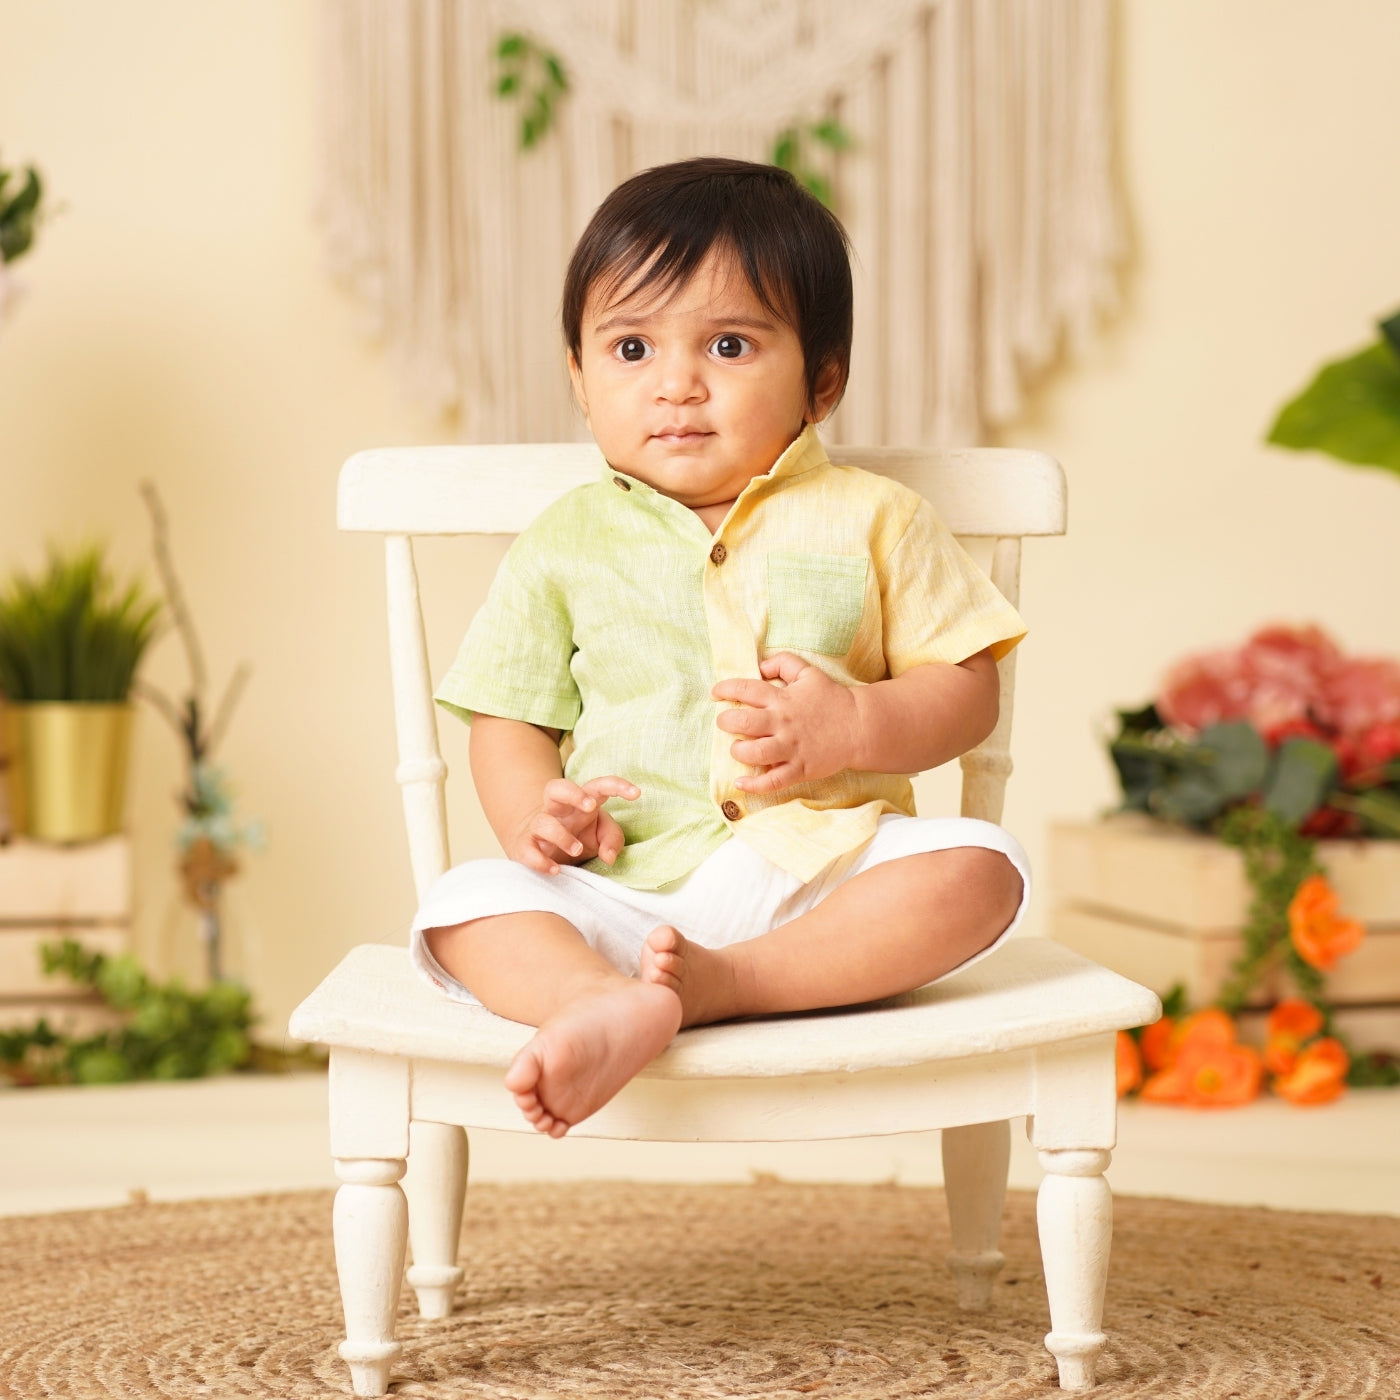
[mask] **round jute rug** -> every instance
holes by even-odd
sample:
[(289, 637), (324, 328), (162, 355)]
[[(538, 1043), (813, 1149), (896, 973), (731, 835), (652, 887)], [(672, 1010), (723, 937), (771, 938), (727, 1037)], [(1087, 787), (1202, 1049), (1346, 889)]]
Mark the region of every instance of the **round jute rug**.
[[(960, 1315), (942, 1258), (948, 1243), (942, 1192), (923, 1188), (792, 1185), (763, 1180), (750, 1186), (480, 1185), (469, 1192), (459, 1309), (447, 1322), (421, 1323), (403, 1298), (394, 1395), (429, 1397), (697, 1397), (1020, 1397), (1056, 1394), (1053, 1363), (1041, 1344), (1049, 1325), (1030, 1194), (1009, 1196), (1003, 1245), (1008, 1259), (989, 1314)], [(348, 1373), (335, 1352), (342, 1333), (330, 1232), (328, 1191), (0, 1220), (0, 1395), (25, 1400), (87, 1400), (91, 1397), (277, 1397), (312, 1400), (349, 1393)], [(1278, 1400), (1400, 1396), (1400, 1218), (1305, 1214), (1118, 1199), (1099, 1400), (1139, 1397)]]

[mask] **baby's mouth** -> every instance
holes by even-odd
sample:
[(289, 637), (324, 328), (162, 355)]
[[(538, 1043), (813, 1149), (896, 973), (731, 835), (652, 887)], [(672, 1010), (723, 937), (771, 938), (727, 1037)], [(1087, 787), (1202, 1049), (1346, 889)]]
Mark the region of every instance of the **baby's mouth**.
[(672, 445), (692, 445), (713, 434), (708, 431), (688, 426), (668, 426), (652, 434), (653, 439)]

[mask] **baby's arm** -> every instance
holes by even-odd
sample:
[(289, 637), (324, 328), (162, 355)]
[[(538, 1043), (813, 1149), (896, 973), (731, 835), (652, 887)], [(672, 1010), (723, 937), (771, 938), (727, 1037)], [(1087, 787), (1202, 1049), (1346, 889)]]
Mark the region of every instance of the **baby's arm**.
[(845, 687), (792, 653), (778, 653), (759, 664), (763, 680), (729, 679), (714, 685), (713, 698), (740, 702), (740, 708), (722, 711), (717, 722), (720, 728), (741, 737), (730, 747), (735, 760), (766, 771), (735, 781), (743, 791), (768, 795), (797, 783), (819, 780), (845, 769), (887, 773), (918, 773), (937, 766), (979, 744), (995, 727), (999, 706), (998, 673), (990, 652), (985, 650), (957, 664), (932, 663), (912, 668), (897, 677), (859, 687)]
[(469, 753), (473, 779), (485, 814), (507, 857), (545, 874), (557, 874), (561, 864), (576, 864), (596, 856), (612, 865), (625, 843), (620, 826), (600, 805), (606, 797), (638, 798), (640, 790), (627, 780), (612, 775), (591, 779), (581, 786), (564, 778), (559, 749), (559, 732), (521, 721), (476, 713), (471, 728)]

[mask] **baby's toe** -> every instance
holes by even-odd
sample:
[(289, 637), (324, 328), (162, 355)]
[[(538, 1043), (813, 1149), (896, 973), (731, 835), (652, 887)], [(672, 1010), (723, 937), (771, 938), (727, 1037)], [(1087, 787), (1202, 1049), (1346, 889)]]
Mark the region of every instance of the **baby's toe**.
[(676, 954), (682, 950), (685, 940), (678, 930), (670, 926), (662, 925), (652, 930), (647, 936), (646, 944), (655, 955)]

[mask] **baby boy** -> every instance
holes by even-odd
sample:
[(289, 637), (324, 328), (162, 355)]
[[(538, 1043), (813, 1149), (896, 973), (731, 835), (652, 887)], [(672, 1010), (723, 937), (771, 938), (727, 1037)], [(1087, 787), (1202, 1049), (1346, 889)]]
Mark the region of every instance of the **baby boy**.
[(413, 925), (413, 961), (446, 994), (539, 1028), (508, 1069), (505, 1084), (532, 1125), (557, 1138), (601, 1107), (686, 1026), (738, 1017), (863, 1003), (921, 986), (990, 951), (1020, 919), (1029, 880), (1024, 852), (1001, 827), (965, 818), (917, 818), (908, 776), (944, 763), (985, 739), (998, 719), (997, 661), (1024, 636), (1024, 625), (917, 494), (883, 477), (830, 463), (815, 430), (844, 392), (851, 354), (852, 288), (846, 239), (838, 220), (783, 170), (734, 160), (703, 158), (647, 170), (619, 186), (600, 207), (574, 250), (565, 282), (562, 320), (574, 393), (606, 463), (599, 480), (564, 495), (514, 542), (436, 699), (471, 722), (470, 761), (479, 799), (508, 859), (473, 861), (450, 870), (429, 893)]

